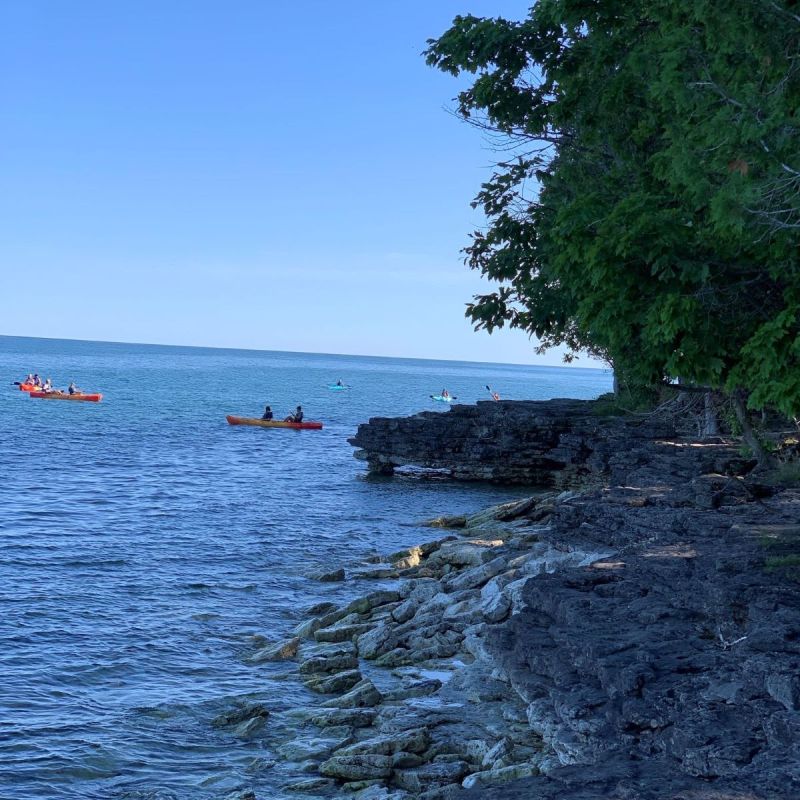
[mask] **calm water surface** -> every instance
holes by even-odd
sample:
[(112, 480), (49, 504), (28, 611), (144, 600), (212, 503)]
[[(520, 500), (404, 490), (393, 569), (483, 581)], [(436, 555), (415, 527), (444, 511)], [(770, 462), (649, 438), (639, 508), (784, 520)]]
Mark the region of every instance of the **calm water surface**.
[[(412, 360), (78, 342), (0, 337), (0, 375), (7, 381), (0, 402), (0, 798), (159, 798), (220, 798), (234, 790), (251, 787), (260, 798), (282, 796), (278, 788), (290, 778), (273, 760), (275, 744), (288, 735), (276, 713), (268, 735), (244, 743), (210, 724), (239, 697), (264, 701), (280, 713), (310, 700), (283, 664), (247, 665), (246, 657), (264, 639), (285, 637), (314, 601), (344, 599), (365, 587), (309, 582), (308, 573), (431, 539), (431, 532), (414, 523), (441, 514), (469, 512), (520, 494), (512, 490), (401, 478), (370, 481), (346, 440), (369, 416), (402, 415), (439, 407), (427, 398), (445, 386), (463, 402), (487, 399), (486, 383), (509, 399), (590, 398), (610, 389), (611, 376), (602, 370), (529, 367)], [(35, 401), (9, 384), (31, 371), (105, 394), (101, 404)], [(227, 426), (225, 413), (258, 416), (267, 401), (280, 417), (302, 402), (308, 418), (324, 420), (323, 431), (268, 430)], [(338, 377), (353, 387), (344, 393), (327, 390)]]

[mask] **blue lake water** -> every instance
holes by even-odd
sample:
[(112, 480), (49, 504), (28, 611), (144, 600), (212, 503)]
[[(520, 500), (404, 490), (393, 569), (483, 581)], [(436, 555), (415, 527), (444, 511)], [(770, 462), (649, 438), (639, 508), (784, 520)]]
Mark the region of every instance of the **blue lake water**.
[[(507, 399), (591, 398), (611, 389), (611, 374), (602, 370), (154, 346), (0, 337), (0, 444), (0, 798), (128, 798), (162, 800), (219, 798), (236, 789), (252, 788), (259, 798), (278, 797), (287, 777), (271, 756), (282, 731), (279, 712), (269, 735), (244, 742), (210, 724), (239, 697), (259, 700), (286, 712), (310, 699), (284, 664), (247, 665), (246, 657), (260, 641), (286, 636), (313, 602), (345, 599), (360, 587), (310, 581), (308, 573), (435, 538), (419, 521), (442, 514), (470, 512), (524, 493), (519, 490), (409, 478), (367, 479), (347, 440), (367, 418), (448, 409), (428, 398), (446, 386), (462, 403), (488, 399), (487, 384)], [(103, 391), (102, 404), (33, 400), (10, 384), (32, 370), (51, 377), (57, 387), (75, 380), (82, 389)], [(280, 417), (302, 402), (308, 419), (323, 420), (323, 431), (270, 430), (228, 426), (224, 414), (259, 416), (267, 402)], [(339, 377), (353, 388), (339, 393), (326, 388)]]

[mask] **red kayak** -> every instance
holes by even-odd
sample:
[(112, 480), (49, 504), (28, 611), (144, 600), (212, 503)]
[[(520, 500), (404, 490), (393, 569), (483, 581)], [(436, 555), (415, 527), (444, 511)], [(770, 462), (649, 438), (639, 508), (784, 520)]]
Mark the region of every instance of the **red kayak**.
[(321, 422), (312, 421), (296, 423), (279, 420), (267, 420), (256, 418), (246, 418), (229, 415), (225, 416), (230, 425), (244, 425), (274, 428), (311, 429), (322, 429), (323, 425)]
[(55, 391), (51, 392), (31, 391), (28, 395), (33, 398), (78, 401), (99, 402), (103, 395), (100, 393), (78, 393), (70, 394), (66, 392)]
[(41, 387), (37, 387), (35, 384), (21, 383), (20, 382), (19, 387), (20, 391), (31, 392), (36, 391)]

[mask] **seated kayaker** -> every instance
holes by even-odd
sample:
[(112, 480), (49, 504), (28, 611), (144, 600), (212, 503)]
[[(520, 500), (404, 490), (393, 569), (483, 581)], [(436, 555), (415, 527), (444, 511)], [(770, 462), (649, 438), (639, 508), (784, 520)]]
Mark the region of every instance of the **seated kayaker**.
[(34, 378), (33, 374), (29, 373), (26, 377), (24, 381), (24, 384), (29, 385), (33, 384), (34, 380)]
[(340, 379), (338, 379), (336, 383), (336, 386), (343, 386), (342, 380)]
[(284, 421), (289, 422), (298, 423), (302, 422), (304, 414), (300, 405), (298, 405), (294, 414), (290, 414)]
[(80, 394), (81, 390), (78, 388), (74, 382), (71, 382), (68, 387), (67, 391), (69, 395)]
[(450, 396), (448, 390), (445, 388), (443, 388), (441, 394), (441, 395), (443, 398), (447, 398)]
[(37, 373), (33, 375), (32, 382), (35, 387), (39, 388), (42, 386), (42, 382), (40, 376), (39, 378), (38, 373)]
[(264, 413), (262, 417), (262, 420), (272, 420), (273, 418), (273, 413), (270, 406), (268, 404), (265, 408), (265, 409)]
[(48, 376), (41, 388), (43, 392), (48, 393), (53, 392), (53, 389), (51, 380)]

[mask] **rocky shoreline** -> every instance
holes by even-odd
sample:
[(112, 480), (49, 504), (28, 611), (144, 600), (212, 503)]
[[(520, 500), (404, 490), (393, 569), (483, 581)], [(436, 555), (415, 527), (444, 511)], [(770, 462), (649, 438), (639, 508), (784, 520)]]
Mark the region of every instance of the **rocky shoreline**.
[[(360, 800), (487, 798), (670, 798), (768, 800), (800, 796), (800, 586), (794, 553), (800, 550), (800, 489), (762, 486), (741, 476), (742, 459), (730, 443), (659, 439), (659, 463), (635, 460), (623, 480), (606, 487), (543, 493), (470, 516), (433, 520), (442, 535), (429, 542), (361, 565), (347, 565), (319, 579), (374, 579), (377, 588), (340, 607), (325, 602), (313, 608), (289, 640), (268, 644), (250, 656), (253, 663), (274, 660), (296, 663), (291, 672), (322, 697), (319, 704), (292, 711), (292, 733), (274, 744), (276, 755), (306, 777), (286, 783), (283, 797), (351, 796)], [(264, 705), (244, 705), (216, 721), (243, 736), (266, 729), (272, 711)]]

